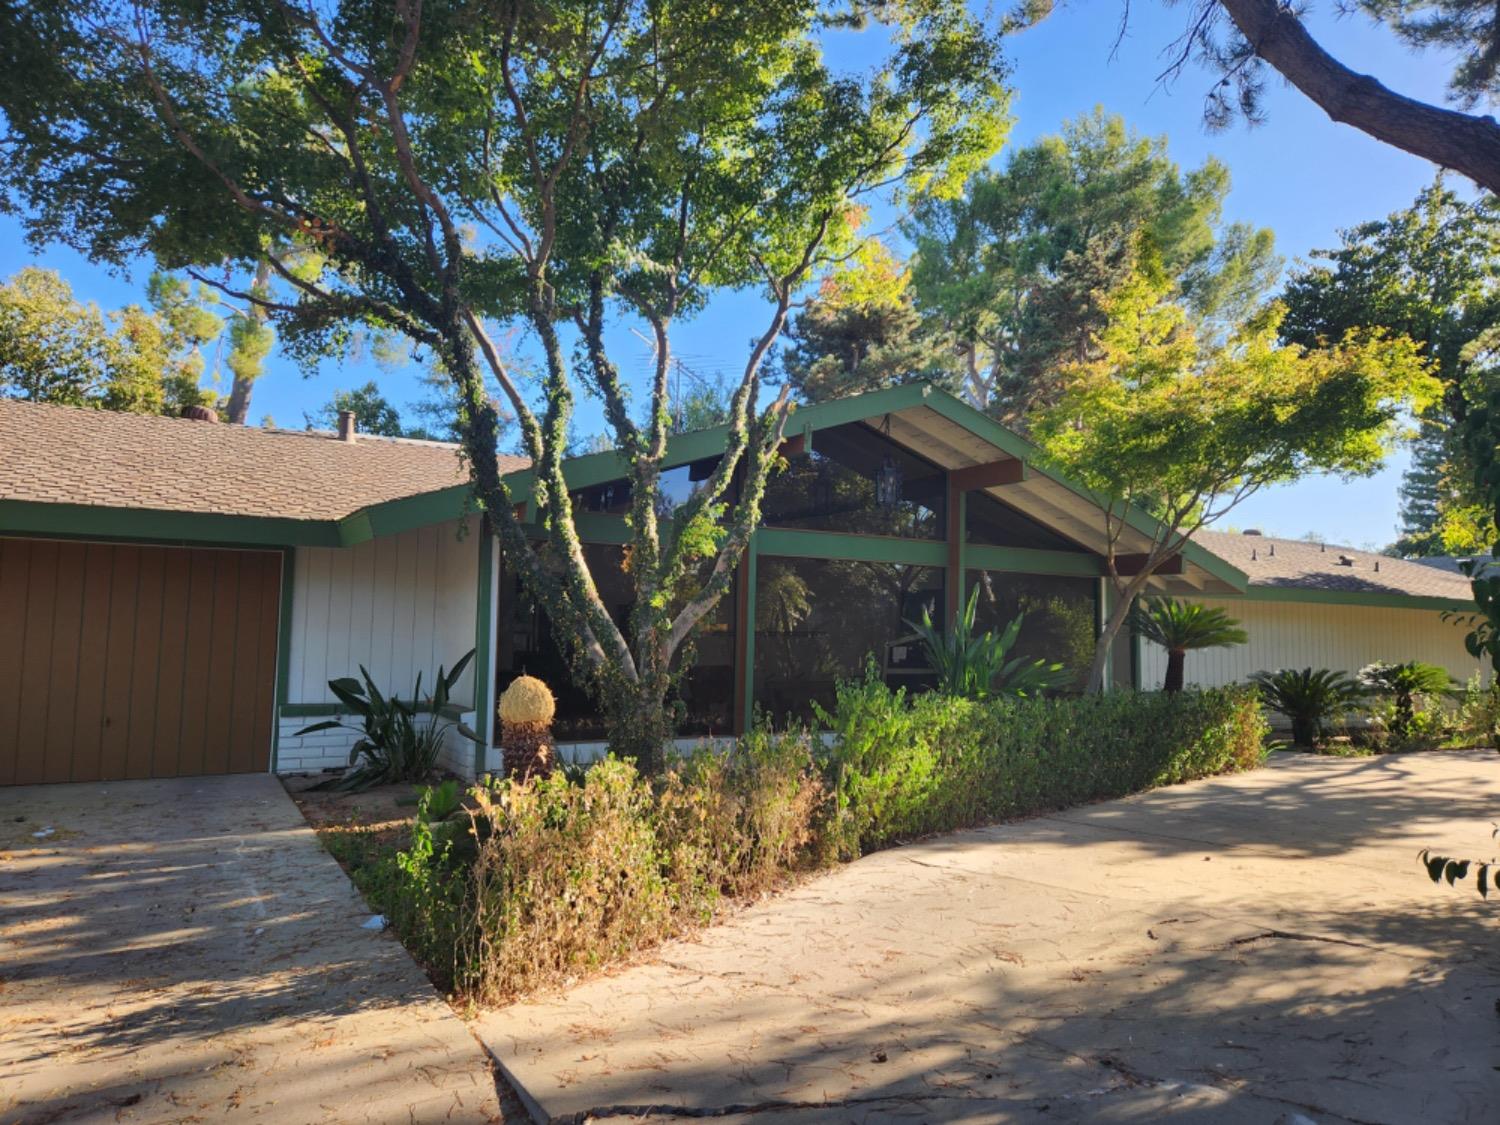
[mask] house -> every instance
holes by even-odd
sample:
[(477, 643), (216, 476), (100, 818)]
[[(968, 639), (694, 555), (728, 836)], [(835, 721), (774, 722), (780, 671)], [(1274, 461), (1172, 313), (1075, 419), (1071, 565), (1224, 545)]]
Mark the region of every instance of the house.
[[(383, 690), (401, 692), (474, 648), (476, 656), (452, 692), (456, 715), (481, 734), (480, 746), (452, 737), (444, 750), (448, 767), (469, 775), (498, 766), (492, 701), (513, 676), (529, 671), (558, 690), (558, 738), (579, 752), (599, 746), (604, 725), (589, 699), (571, 685), (545, 617), (525, 596), (472, 503), (456, 446), (355, 434), (257, 429), (0, 400), (0, 784), (322, 768), (344, 764), (354, 736), (339, 730), (298, 737), (300, 728), (339, 711), (326, 682), (364, 665)], [(796, 410), (783, 449), (788, 467), (769, 484), (758, 529), (729, 594), (700, 629), (681, 689), (688, 738), (742, 730), (755, 710), (808, 717), (873, 655), (889, 682), (920, 686), (926, 676), (907, 625), (927, 607), (940, 620), (952, 610), (946, 592), (981, 586), (980, 623), (995, 627), (1024, 612), (1021, 649), (1083, 668), (1106, 601), (1099, 510), (1085, 492), (1037, 466), (1026, 442), (950, 395), (918, 383)], [(1291, 617), (1327, 616), (1324, 634), (1284, 630), (1256, 652), (1256, 667), (1423, 656), (1462, 672), (1473, 664), (1438, 610), (1465, 601), (1463, 579), (1431, 571), (1430, 586), (1407, 586), (1389, 559), (1342, 576), (1365, 587), (1303, 586), (1230, 536), (1189, 544), (1152, 584), (1156, 591), (1232, 604), (1253, 635), (1291, 605)], [(623, 620), (630, 596), (622, 567), (628, 487), (620, 459), (608, 452), (571, 459), (565, 467), (586, 552), (606, 606)], [(674, 437), (664, 478), (666, 503), (681, 503), (711, 472), (724, 446), (722, 428)], [(1153, 682), (1155, 654), (1126, 641), (1116, 649), (1115, 682)], [(1122, 566), (1149, 547), (1153, 523), (1137, 513), (1124, 534)], [(502, 463), (514, 495), (532, 520), (530, 472), (522, 459)], [(1240, 673), (1200, 664), (1191, 656), (1188, 679), (1219, 683)]]

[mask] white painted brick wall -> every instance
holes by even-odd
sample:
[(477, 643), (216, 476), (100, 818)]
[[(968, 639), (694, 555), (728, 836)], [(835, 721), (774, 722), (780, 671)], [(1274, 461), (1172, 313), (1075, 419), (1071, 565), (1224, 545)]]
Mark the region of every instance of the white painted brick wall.
[[(306, 717), (281, 717), (276, 772), (284, 774), (308, 772), (313, 773), (330, 768), (348, 766), (350, 750), (359, 737), (358, 732), (336, 728), (298, 737), (295, 732), (320, 720)], [(451, 729), (446, 734), (439, 760), (441, 768), (472, 780), (474, 773), (474, 744)], [(474, 715), (463, 715), (463, 721), (472, 727)]]

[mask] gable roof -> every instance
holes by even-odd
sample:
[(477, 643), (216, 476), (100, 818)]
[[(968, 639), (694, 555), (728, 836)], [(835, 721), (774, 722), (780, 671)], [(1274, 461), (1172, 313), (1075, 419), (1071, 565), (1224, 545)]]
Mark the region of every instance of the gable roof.
[[(256, 520), (334, 524), (378, 505), (466, 486), (469, 478), (455, 444), (363, 435), (347, 442), (328, 432), (267, 429), (0, 399), (0, 500), (10, 507), (44, 505), (107, 509), (128, 513)], [(526, 466), (524, 459), (501, 456), (503, 472)]]
[(1326, 603), (1408, 605), (1416, 607), (1473, 608), (1469, 579), (1455, 571), (1337, 545), (1251, 534), (1199, 531), (1193, 538), (1202, 546), (1242, 571), (1249, 579), (1248, 595), (1265, 600), (1306, 600)]

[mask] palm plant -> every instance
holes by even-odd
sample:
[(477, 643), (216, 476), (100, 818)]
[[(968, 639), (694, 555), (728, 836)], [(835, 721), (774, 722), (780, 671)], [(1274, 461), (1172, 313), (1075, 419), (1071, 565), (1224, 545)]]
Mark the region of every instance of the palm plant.
[(1418, 660), (1402, 663), (1375, 662), (1362, 669), (1358, 677), (1369, 693), (1390, 697), (1394, 705), (1394, 714), (1390, 722), (1390, 733), (1398, 739), (1405, 739), (1410, 733), (1421, 700), (1425, 697), (1444, 695), (1452, 692), (1456, 685), (1445, 668)]
[(1168, 660), (1163, 687), (1164, 692), (1178, 692), (1183, 688), (1185, 656), (1188, 651), (1217, 647), (1230, 647), (1246, 643), (1249, 636), (1238, 622), (1222, 610), (1170, 598), (1152, 598), (1136, 603), (1129, 622), (1136, 633), (1167, 650)]
[(1287, 717), (1291, 724), (1293, 740), (1298, 745), (1315, 747), (1320, 744), (1329, 725), (1339, 722), (1364, 700), (1365, 687), (1341, 671), (1306, 668), (1301, 670), (1283, 669), (1273, 672), (1262, 671), (1253, 675), (1250, 680), (1259, 687), (1265, 706)]
[[(439, 716), (449, 701), (450, 693), (475, 653), (471, 649), (448, 672), (440, 665), (432, 693), (424, 699), (422, 692), (422, 675), (419, 671), (410, 701), (382, 694), (363, 665), (359, 666), (362, 680), (346, 677), (329, 681), (329, 688), (349, 712), (360, 719), (356, 726), (338, 719), (316, 722), (296, 732), (296, 737), (334, 728), (356, 730), (361, 736), (350, 749), (349, 763), (352, 770), (312, 788), (358, 790), (395, 782), (426, 780), (434, 772), (447, 730), (456, 729), (465, 737), (477, 741), (477, 736), (463, 725), (439, 721)], [(430, 722), (418, 722), (420, 714), (431, 714)]]
[(934, 625), (929, 609), (924, 606), (920, 623), (906, 622), (920, 637), (929, 663), (938, 674), (941, 692), (973, 699), (1001, 696), (1024, 697), (1067, 686), (1073, 677), (1062, 664), (1021, 656), (1007, 659), (1017, 640), (1025, 614), (1016, 615), (999, 634), (989, 631), (975, 633), (974, 626), (980, 588), (975, 586), (963, 611), (955, 614), (952, 628), (944, 633)]

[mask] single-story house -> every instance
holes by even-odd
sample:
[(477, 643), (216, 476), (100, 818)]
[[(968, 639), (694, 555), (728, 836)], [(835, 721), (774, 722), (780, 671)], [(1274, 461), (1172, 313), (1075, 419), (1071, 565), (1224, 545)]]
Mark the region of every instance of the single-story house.
[[(559, 694), (558, 739), (578, 753), (598, 746), (604, 728), (588, 697), (572, 686), (544, 615), (526, 599), (471, 498), (456, 446), (355, 434), (258, 429), (0, 400), (0, 785), (269, 770), (314, 770), (343, 764), (355, 735), (339, 730), (298, 737), (300, 728), (339, 712), (327, 681), (365, 666), (382, 690), (402, 693), (473, 648), (475, 657), (453, 691), (454, 713), (482, 736), (479, 745), (451, 736), (445, 763), (468, 776), (498, 766), (494, 699), (522, 671), (543, 677)], [(700, 629), (682, 686), (685, 737), (741, 731), (756, 711), (807, 717), (872, 655), (890, 683), (919, 686), (927, 676), (907, 625), (926, 608), (943, 620), (958, 602), (947, 593), (981, 587), (981, 622), (995, 627), (1024, 612), (1021, 648), (1080, 669), (1086, 664), (1107, 598), (1100, 513), (1086, 492), (1036, 465), (1032, 448), (999, 424), (943, 391), (919, 383), (797, 409), (783, 447), (787, 468), (773, 478), (733, 590)], [(1439, 611), (1466, 603), (1463, 577), (1428, 569), (1421, 585), (1404, 564), (1348, 551), (1356, 563), (1328, 578), (1300, 557), (1339, 550), (1271, 540), (1205, 534), (1153, 581), (1153, 590), (1231, 605), (1253, 636), (1247, 649), (1189, 657), (1188, 680), (1226, 683), (1260, 667), (1327, 663), (1353, 669), (1373, 659), (1431, 659), (1464, 676), (1476, 665)], [(572, 459), (565, 466), (586, 551), (606, 605), (624, 621), (630, 596), (622, 565), (629, 488), (620, 459), (608, 451)], [(712, 471), (725, 442), (723, 429), (681, 434), (670, 442), (665, 503), (680, 502)], [(1116, 650), (1116, 683), (1159, 683), (1159, 654), (1126, 639)], [(507, 481), (529, 517), (530, 473), (523, 459), (505, 458)], [(1125, 536), (1123, 566), (1149, 545), (1151, 519), (1139, 513)]]

